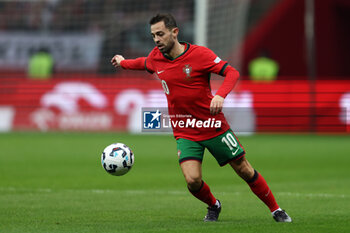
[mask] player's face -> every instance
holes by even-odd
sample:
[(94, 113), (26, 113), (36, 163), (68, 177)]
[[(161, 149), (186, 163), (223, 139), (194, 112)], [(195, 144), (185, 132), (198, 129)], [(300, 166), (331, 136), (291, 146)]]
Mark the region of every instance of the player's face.
[(177, 38), (178, 30), (177, 28), (170, 29), (166, 28), (164, 22), (162, 21), (155, 24), (151, 25), (151, 34), (156, 45), (161, 52), (169, 54), (172, 49), (174, 46), (176, 38)]

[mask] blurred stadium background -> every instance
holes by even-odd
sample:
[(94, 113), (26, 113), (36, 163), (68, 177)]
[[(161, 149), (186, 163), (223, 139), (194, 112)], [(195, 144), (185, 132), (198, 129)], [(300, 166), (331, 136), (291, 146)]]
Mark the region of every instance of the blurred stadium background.
[[(140, 131), (132, 125), (141, 123), (135, 109), (142, 106), (163, 107), (166, 102), (156, 78), (145, 73), (116, 70), (110, 65), (110, 58), (117, 53), (129, 58), (147, 55), (154, 46), (149, 34), (148, 18), (159, 12), (170, 12), (177, 18), (182, 40), (207, 46), (239, 70), (241, 74), (241, 83), (227, 99), (225, 107), (234, 111), (231, 123), (236, 131), (244, 132), (267, 131), (324, 131), (346, 132), (350, 121), (348, 115), (350, 104), (350, 72), (347, 66), (350, 59), (350, 34), (348, 25), (350, 8), (348, 1), (279, 0), (253, 1), (239, 0), (232, 1), (196, 0), (165, 1), (127, 0), (58, 0), (36, 1), (15, 0), (11, 1), (0, 1), (0, 106), (1, 130), (103, 130)], [(277, 64), (269, 77), (259, 77), (249, 67), (253, 60), (263, 55)], [(34, 58), (41, 50), (51, 56), (49, 62), (40, 61), (35, 64)], [(212, 80), (213, 90), (221, 83), (216, 76)], [(49, 67), (43, 71), (45, 64)]]
[[(6, 1), (0, 0), (0, 131), (32, 130), (127, 131), (140, 132), (140, 106), (165, 107), (165, 98), (158, 80), (145, 72), (132, 72), (113, 68), (110, 64), (111, 57), (117, 53), (129, 58), (147, 55), (153, 47), (153, 42), (149, 34), (149, 18), (159, 12), (170, 12), (176, 16), (181, 31), (180, 40), (207, 46), (239, 70), (242, 79), (233, 93), (228, 96), (225, 107), (233, 128), (239, 132), (349, 132), (350, 86), (350, 73), (348, 66), (350, 59), (349, 2), (345, 0), (304, 1), (290, 0), (219, 0), (185, 0), (171, 1), (149, 0), (20, 0)], [(251, 67), (254, 59), (263, 57), (273, 64), (260, 63), (263, 67), (256, 75)], [(213, 91), (221, 84), (220, 77), (212, 76)], [(40, 51), (48, 56), (34, 60)]]

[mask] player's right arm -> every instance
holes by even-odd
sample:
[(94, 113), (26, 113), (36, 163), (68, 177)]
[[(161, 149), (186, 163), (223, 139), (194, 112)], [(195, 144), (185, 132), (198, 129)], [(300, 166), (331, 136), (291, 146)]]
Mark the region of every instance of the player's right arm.
[(118, 67), (122, 67), (123, 69), (136, 70), (145, 70), (146, 68), (145, 64), (146, 60), (146, 57), (141, 57), (134, 59), (125, 59), (123, 56), (119, 55), (115, 55), (111, 60), (112, 65), (117, 68)]

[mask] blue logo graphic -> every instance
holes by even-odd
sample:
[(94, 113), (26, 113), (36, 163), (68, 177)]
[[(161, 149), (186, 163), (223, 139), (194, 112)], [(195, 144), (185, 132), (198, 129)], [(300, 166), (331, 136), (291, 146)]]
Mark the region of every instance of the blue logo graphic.
[(161, 127), (161, 113), (158, 109), (157, 111), (144, 111), (143, 114), (143, 128), (146, 129), (160, 129)]

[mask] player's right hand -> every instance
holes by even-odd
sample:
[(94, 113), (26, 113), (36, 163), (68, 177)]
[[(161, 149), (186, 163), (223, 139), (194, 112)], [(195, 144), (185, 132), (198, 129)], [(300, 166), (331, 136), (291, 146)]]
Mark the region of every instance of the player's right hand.
[(117, 68), (118, 67), (120, 67), (120, 63), (122, 60), (126, 60), (125, 59), (123, 56), (119, 55), (115, 55), (111, 60), (112, 65)]

